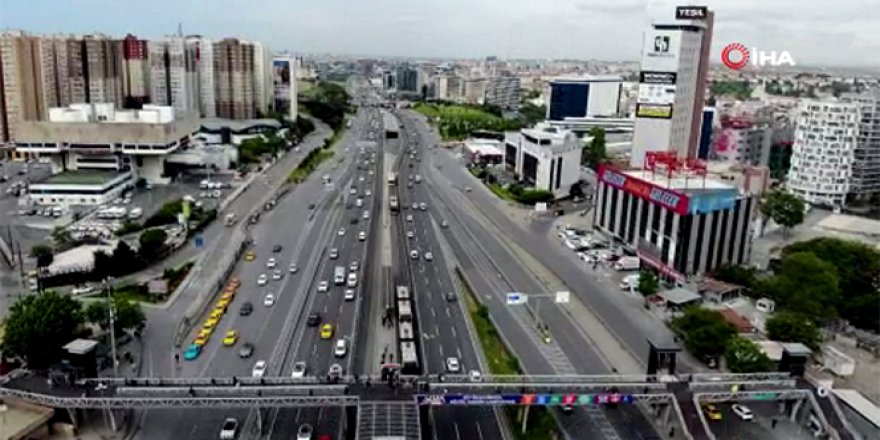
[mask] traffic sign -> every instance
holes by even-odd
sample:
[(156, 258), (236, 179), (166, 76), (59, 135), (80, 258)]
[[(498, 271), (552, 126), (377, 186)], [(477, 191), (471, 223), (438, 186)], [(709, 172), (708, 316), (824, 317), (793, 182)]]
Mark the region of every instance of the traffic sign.
[(568, 291), (557, 291), (556, 294), (555, 298), (555, 302), (559, 304), (565, 304), (569, 303), (570, 299), (570, 292)]
[(199, 248), (203, 247), (204, 243), (204, 239), (202, 235), (196, 235), (194, 238), (194, 243), (195, 247)]
[(509, 292), (506, 296), (506, 305), (519, 305), (527, 303), (528, 297), (527, 295), (522, 293), (516, 292)]

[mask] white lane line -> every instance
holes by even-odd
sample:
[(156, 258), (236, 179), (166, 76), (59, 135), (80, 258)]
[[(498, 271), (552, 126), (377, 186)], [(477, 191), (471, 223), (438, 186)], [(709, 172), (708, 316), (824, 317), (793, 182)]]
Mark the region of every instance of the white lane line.
[(451, 318), (451, 313), (449, 308), (448, 305), (445, 309), (446, 314), (448, 318)]
[(476, 427), (479, 440), (484, 440), (483, 434), (481, 430), (481, 428), (479, 422), (475, 422)]
[(455, 433), (458, 440), (461, 440), (461, 437), (459, 427), (457, 422), (453, 422), (454, 426)]
[(297, 408), (295, 417), (295, 421), (298, 425), (299, 422), (302, 409), (303, 408)]
[(325, 313), (327, 312), (328, 308), (327, 304), (325, 303), (323, 308), (323, 312)]
[(459, 359), (463, 359), (462, 352), (459, 346), (458, 348), (457, 346), (456, 351)]
[(432, 318), (436, 318), (436, 315), (435, 310), (432, 305), (432, 308), (431, 306), (430, 310), (432, 317)]
[(457, 333), (456, 335), (455, 327), (453, 326), (451, 327), (450, 327), (452, 334), (454, 338), (457, 338)]
[(319, 410), (317, 420), (317, 425), (320, 426), (323, 415), (323, 411), (324, 407), (320, 407)]

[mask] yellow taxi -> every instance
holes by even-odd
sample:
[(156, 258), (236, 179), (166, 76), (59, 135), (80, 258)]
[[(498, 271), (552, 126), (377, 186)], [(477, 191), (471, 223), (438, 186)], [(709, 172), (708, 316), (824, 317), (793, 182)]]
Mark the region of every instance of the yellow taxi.
[(332, 338), (333, 334), (333, 328), (332, 324), (327, 323), (327, 324), (322, 325), (320, 329), (320, 335), (321, 339), (328, 339)]
[(247, 251), (244, 257), (245, 261), (254, 261), (255, 257), (255, 253), (252, 251)]
[(198, 337), (203, 337), (208, 338), (212, 335), (213, 331), (213, 329), (206, 329), (204, 328), (200, 330), (198, 334)]
[(223, 340), (223, 345), (226, 346), (233, 346), (237, 341), (239, 337), (237, 331), (235, 330), (229, 330), (226, 334)]
[(205, 334), (204, 332), (200, 332), (200, 333), (194, 340), (192, 345), (203, 346), (207, 343), (210, 336), (210, 333)]
[(241, 282), (238, 278), (231, 278), (228, 284), (233, 290), (238, 288), (240, 286)]
[(213, 330), (219, 322), (219, 319), (215, 318), (210, 318), (205, 321), (203, 325), (203, 329), (206, 329)]
[(223, 292), (220, 299), (222, 300), (226, 300), (230, 302), (234, 299), (235, 293), (235, 292), (231, 290), (228, 290)]
[(219, 320), (223, 315), (225, 311), (223, 308), (217, 308), (213, 309), (210, 314), (210, 318)]
[(703, 405), (703, 410), (707, 417), (711, 420), (722, 420), (722, 415), (715, 405), (708, 404)]
[(230, 304), (231, 300), (230, 298), (225, 298), (221, 297), (221, 299), (217, 302), (215, 306), (215, 310), (220, 309), (225, 311), (229, 304)]

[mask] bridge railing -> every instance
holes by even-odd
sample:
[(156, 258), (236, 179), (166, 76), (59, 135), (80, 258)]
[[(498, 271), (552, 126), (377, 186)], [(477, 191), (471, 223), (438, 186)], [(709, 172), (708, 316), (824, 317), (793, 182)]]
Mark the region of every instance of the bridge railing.
[[(328, 384), (328, 380), (323, 377), (304, 377), (300, 378), (284, 377), (269, 377), (257, 378), (247, 376), (243, 377), (218, 377), (214, 378), (206, 377), (191, 378), (179, 377), (166, 377), (118, 378), (95, 378), (80, 380), (78, 384), (89, 385), (96, 385), (100, 384), (112, 387), (120, 387), (124, 386), (133, 387), (204, 386), (254, 386), (277, 385), (311, 385)], [(343, 377), (339, 382), (348, 382), (348, 377)]]
[(346, 385), (294, 386), (280, 385), (274, 386), (224, 387), (220, 386), (186, 387), (121, 387), (116, 389), (116, 396), (127, 397), (188, 396), (192, 397), (197, 396), (263, 396), (286, 395), (298, 396), (319, 395), (341, 395), (346, 393)]
[(692, 382), (739, 382), (774, 381), (792, 379), (791, 373), (781, 372), (761, 372), (759, 373), (697, 373), (688, 375), (681, 378), (685, 381)]

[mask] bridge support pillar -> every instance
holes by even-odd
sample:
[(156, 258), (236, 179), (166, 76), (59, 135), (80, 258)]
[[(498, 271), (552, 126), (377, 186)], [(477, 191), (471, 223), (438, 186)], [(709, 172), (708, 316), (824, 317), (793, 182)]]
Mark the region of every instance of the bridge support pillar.
[(792, 422), (796, 422), (797, 416), (800, 409), (804, 401), (804, 399), (798, 399), (793, 403), (789, 417)]
[(76, 430), (79, 426), (77, 414), (77, 409), (75, 408), (67, 408), (68, 415), (70, 419), (71, 423)]
[(257, 428), (258, 432), (262, 435), (263, 431), (262, 414), (262, 409), (258, 407), (257, 409), (256, 407), (256, 420)]
[(112, 432), (117, 432), (118, 428), (116, 419), (116, 415), (114, 413), (112, 409), (105, 409), (105, 420), (108, 426)]
[(670, 417), (672, 408), (672, 404), (666, 404), (665, 406), (664, 404), (664, 409), (662, 410), (663, 416), (662, 421), (663, 419), (663, 424), (664, 426), (668, 426), (670, 422)]

